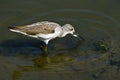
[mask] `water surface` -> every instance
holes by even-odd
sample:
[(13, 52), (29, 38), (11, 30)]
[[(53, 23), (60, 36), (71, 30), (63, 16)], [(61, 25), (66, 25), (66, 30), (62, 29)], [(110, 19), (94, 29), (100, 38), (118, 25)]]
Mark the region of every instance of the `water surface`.
[[(86, 80), (112, 80), (114, 79), (119, 80), (120, 55), (119, 54), (120, 50), (119, 37), (120, 31), (119, 33), (120, 27), (120, 20), (119, 1), (115, 0), (94, 1), (94, 0), (89, 1), (87, 0), (78, 0), (74, 1), (70, 0), (54, 0), (50, 1), (46, 0), (42, 1), (34, 0), (25, 1), (23, 0), (19, 1), (13, 0), (11, 1), (0, 1), (0, 43), (0, 80), (79, 80), (77, 79)], [(45, 20), (59, 23), (61, 25), (68, 23), (74, 26), (77, 33), (85, 38), (84, 42), (80, 41), (76, 38), (70, 35), (69, 35), (64, 38), (57, 38), (50, 41), (49, 46), (49, 57), (42, 57), (42, 52), (40, 48), (42, 42), (38, 40), (31, 38), (25, 36), (20, 34), (14, 33), (9, 31), (7, 27), (19, 25), (23, 25), (30, 24), (41, 21), (45, 21)]]

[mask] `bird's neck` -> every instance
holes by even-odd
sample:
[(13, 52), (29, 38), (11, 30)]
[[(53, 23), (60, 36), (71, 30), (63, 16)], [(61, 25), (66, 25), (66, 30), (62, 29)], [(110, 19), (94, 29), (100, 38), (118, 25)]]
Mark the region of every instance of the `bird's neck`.
[(59, 37), (64, 37), (68, 34), (70, 33), (63, 30), (65, 29), (61, 29), (61, 32)]

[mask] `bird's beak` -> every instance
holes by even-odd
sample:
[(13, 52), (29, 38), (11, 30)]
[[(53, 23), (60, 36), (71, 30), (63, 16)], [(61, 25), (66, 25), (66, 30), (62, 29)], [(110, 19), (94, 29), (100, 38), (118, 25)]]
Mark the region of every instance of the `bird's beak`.
[(82, 36), (75, 34), (73, 34), (73, 36), (78, 38), (80, 40), (84, 41), (84, 38)]

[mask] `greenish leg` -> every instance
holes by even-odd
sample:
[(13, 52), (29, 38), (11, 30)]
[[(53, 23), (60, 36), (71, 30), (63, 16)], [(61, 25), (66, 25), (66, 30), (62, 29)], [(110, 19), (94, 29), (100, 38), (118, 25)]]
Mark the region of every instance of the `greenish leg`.
[(43, 49), (43, 56), (46, 56), (44, 57), (48, 56), (48, 45), (45, 45)]
[(48, 45), (45, 45), (45, 53), (48, 53)]

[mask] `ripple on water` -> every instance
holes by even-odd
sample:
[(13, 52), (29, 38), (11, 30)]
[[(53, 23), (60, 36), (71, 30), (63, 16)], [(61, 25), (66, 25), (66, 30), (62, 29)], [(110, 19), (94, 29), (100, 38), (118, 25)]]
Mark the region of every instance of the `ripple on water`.
[[(41, 18), (41, 20), (48, 20), (57, 22), (63, 25), (67, 23), (68, 23), (72, 24), (75, 28), (77, 33), (85, 38), (85, 42), (83, 43), (81, 42), (78, 46), (78, 40), (70, 36), (65, 37), (67, 38), (61, 39), (56, 39), (50, 43), (51, 47), (50, 48), (52, 47), (52, 49), (51, 53), (59, 53), (66, 51), (66, 53), (73, 55), (71, 56), (75, 55), (75, 56), (83, 52), (86, 54), (92, 54), (90, 55), (86, 55), (82, 57), (80, 55), (79, 59), (80, 58), (83, 60), (91, 58), (90, 59), (90, 60), (96, 58), (97, 56), (97, 58), (105, 54), (97, 54), (102, 52), (97, 51), (93, 51), (93, 44), (100, 40), (105, 40), (110, 48), (114, 43), (113, 41), (114, 37), (112, 32), (114, 32), (115, 28), (114, 30), (115, 26), (117, 30), (119, 23), (119, 22), (112, 17), (109, 16), (103, 13), (93, 11), (89, 10), (73, 9), (58, 9), (60, 10), (55, 10), (48, 12), (43, 13), (36, 16)], [(89, 58), (82, 59), (87, 56)], [(35, 18), (36, 17), (32, 18), (35, 19)], [(91, 57), (94, 56), (96, 57)]]
[[(28, 21), (32, 22), (45, 20), (57, 22), (63, 25), (67, 23), (73, 24), (75, 28), (77, 33), (85, 38), (85, 41), (83, 42), (78, 40), (69, 35), (66, 37), (61, 39), (57, 38), (57, 39), (51, 41), (49, 45), (49, 49), (50, 55), (49, 60), (51, 61), (45, 62), (41, 58), (41, 57), (33, 59), (34, 65), (26, 68), (27, 67), (23, 67), (23, 70), (33, 70), (39, 67), (41, 67), (42, 66), (37, 64), (43, 64), (42, 67), (42, 68), (51, 69), (56, 69), (60, 66), (62, 67), (57, 70), (61, 70), (61, 68), (64, 70), (79, 70), (77, 71), (86, 70), (92, 70), (94, 66), (95, 68), (106, 66), (108, 62), (108, 56), (115, 43), (114, 40), (113, 32), (115, 32), (118, 27), (119, 23), (113, 18), (109, 16), (102, 13), (88, 10), (74, 9), (61, 9), (59, 10), (54, 10), (50, 12), (47, 12), (39, 14), (27, 20), (22, 20), (24, 21), (20, 23), (23, 23)], [(5, 53), (9, 53), (12, 49), (14, 53), (15, 54), (19, 53), (23, 53), (22, 55), (24, 55), (24, 53), (20, 51), (25, 51), (25, 53), (29, 53), (30, 53), (34, 55), (34, 53), (41, 53), (41, 51), (36, 47), (29, 47), (32, 46), (37, 46), (39, 45), (28, 45), (28, 43), (31, 44), (29, 43), (35, 44), (34, 43), (33, 41), (29, 42), (25, 45), (22, 45), (16, 48), (11, 46), (14, 45), (12, 44), (10, 45), (11, 49), (8, 50), (7, 46), (0, 47), (0, 52), (5, 51)], [(100, 40), (104, 40), (108, 45), (107, 47), (111, 48), (107, 51), (95, 50), (95, 48), (94, 44)], [(20, 41), (17, 42), (13, 44), (26, 44), (24, 42)], [(35, 43), (36, 44), (40, 43), (38, 42)], [(24, 46), (24, 50), (23, 48), (20, 48)], [(31, 57), (33, 57), (32, 59), (35, 57), (33, 56)], [(11, 43), (13, 43), (12, 40)], [(27, 38), (26, 41), (28, 40)]]

